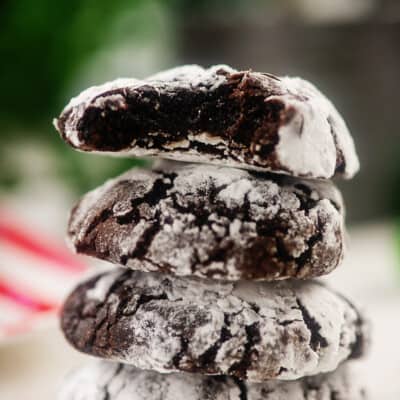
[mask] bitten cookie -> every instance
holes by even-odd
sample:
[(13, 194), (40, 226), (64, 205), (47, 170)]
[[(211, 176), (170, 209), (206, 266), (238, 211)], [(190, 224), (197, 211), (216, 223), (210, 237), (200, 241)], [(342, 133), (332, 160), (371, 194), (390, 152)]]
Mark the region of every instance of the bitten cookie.
[(70, 375), (62, 387), (58, 397), (59, 400), (98, 400), (102, 399), (119, 400), (127, 399), (132, 400), (272, 400), (362, 400), (366, 399), (365, 391), (359, 383), (353, 379), (351, 372), (347, 366), (343, 366), (333, 373), (310, 377), (291, 382), (273, 381), (258, 384), (241, 381), (226, 376), (210, 377), (194, 374), (161, 374), (151, 371), (141, 371), (129, 366), (116, 363), (104, 362), (97, 362), (80, 369)]
[(55, 124), (65, 141), (75, 148), (85, 151), (112, 152), (120, 155), (155, 156), (181, 160), (267, 170), (301, 177), (318, 178), (330, 178), (337, 174), (349, 179), (357, 172), (359, 165), (352, 138), (342, 118), (329, 100), (310, 83), (299, 78), (279, 77), (268, 74), (249, 71), (237, 71), (227, 66), (216, 66), (206, 69), (196, 66), (183, 66), (151, 77), (145, 80), (121, 79), (88, 89), (72, 100), (66, 107)]
[(340, 194), (331, 182), (301, 180), (281, 175), (263, 174), (237, 169), (209, 165), (174, 163), (164, 163), (161, 169), (150, 170), (134, 169), (87, 194), (72, 211), (69, 226), (69, 239), (77, 252), (97, 257), (138, 270), (167, 272), (175, 274), (233, 280), (242, 279), (256, 279), (273, 280), (293, 277), (306, 278), (323, 275), (335, 268), (342, 259), (344, 244), (343, 207)]
[(118, 269), (92, 278), (79, 285), (66, 300), (61, 317), (62, 329), (68, 341), (77, 349), (88, 354), (133, 365), (138, 368), (166, 372), (182, 371), (213, 375), (228, 375), (258, 383), (272, 378), (287, 380), (332, 371), (343, 361), (363, 354), (365, 338), (365, 326), (359, 313), (347, 300), (329, 290), (321, 284), (313, 281), (254, 282), (242, 281), (231, 283), (193, 278), (170, 277), (165, 275)]

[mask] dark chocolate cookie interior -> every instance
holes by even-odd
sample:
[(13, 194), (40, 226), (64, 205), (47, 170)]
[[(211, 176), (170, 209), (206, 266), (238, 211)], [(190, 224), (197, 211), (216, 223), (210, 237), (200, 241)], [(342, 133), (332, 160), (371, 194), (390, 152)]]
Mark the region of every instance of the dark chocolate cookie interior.
[[(102, 108), (91, 106), (85, 112), (78, 126), (79, 138), (84, 144), (86, 150), (115, 151), (127, 148), (135, 139), (137, 147), (146, 148), (153, 147), (158, 148), (187, 139), (189, 132), (192, 136), (205, 132), (210, 135), (222, 138), (235, 148), (245, 147), (249, 156), (256, 154), (263, 158), (272, 152), (278, 141), (277, 131), (281, 123), (291, 118), (292, 111), (284, 109), (283, 103), (275, 99), (267, 100), (272, 93), (264, 88), (260, 81), (248, 73), (244, 72), (231, 74), (222, 70), (217, 73), (226, 75), (226, 81), (216, 87), (207, 87), (204, 83), (194, 87), (184, 87), (168, 90), (158, 90), (150, 85), (143, 85), (132, 90), (118, 89), (104, 93), (100, 96), (123, 95), (128, 107), (107, 107)], [(219, 154), (218, 148), (192, 139), (193, 145), (200, 153)], [(68, 115), (64, 115), (60, 120), (60, 125), (63, 126)]]

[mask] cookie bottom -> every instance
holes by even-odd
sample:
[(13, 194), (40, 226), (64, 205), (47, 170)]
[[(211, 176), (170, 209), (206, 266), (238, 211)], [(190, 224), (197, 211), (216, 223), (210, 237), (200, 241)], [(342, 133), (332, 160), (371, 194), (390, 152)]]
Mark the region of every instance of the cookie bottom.
[(364, 388), (353, 378), (348, 365), (343, 365), (332, 373), (309, 377), (294, 381), (281, 381), (273, 380), (258, 384), (247, 382), (224, 376), (217, 376), (213, 377), (184, 373), (161, 374), (153, 371), (139, 370), (127, 365), (104, 361), (100, 361), (84, 367), (74, 372), (69, 376), (59, 392), (58, 400), (97, 400), (101, 399), (116, 400), (128, 399), (133, 400), (190, 400), (259, 400), (263, 399), (274, 400), (329, 400), (333, 399), (350, 400), (363, 400), (367, 399)]

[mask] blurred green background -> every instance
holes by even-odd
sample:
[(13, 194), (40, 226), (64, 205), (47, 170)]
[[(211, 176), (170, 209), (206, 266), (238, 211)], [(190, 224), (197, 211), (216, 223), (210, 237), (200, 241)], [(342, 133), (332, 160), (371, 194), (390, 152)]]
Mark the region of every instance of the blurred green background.
[(62, 183), (63, 187), (74, 196), (95, 187), (107, 178), (143, 161), (82, 154), (72, 150), (62, 143), (52, 125), (52, 120), (73, 96), (89, 86), (123, 76), (139, 78), (182, 63), (198, 63), (204, 65), (227, 63), (235, 67), (266, 71), (281, 75), (299, 75), (316, 83), (334, 102), (345, 117), (354, 136), (361, 160), (362, 170), (354, 181), (339, 183), (348, 204), (349, 221), (388, 218), (400, 215), (400, 135), (397, 120), (400, 88), (400, 2), (396, 0), (285, 0), (254, 1), (114, 0), (53, 1), (47, 0), (14, 0), (0, 2), (0, 88), (0, 194), (18, 194), (22, 187), (47, 180)]

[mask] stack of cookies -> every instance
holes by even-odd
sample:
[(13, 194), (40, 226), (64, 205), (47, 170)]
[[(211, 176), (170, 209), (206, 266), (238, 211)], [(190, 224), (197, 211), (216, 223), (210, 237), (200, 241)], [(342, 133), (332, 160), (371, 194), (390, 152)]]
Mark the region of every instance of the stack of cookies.
[(344, 209), (340, 193), (329, 179), (335, 176), (352, 178), (359, 166), (352, 139), (343, 120), (329, 100), (312, 85), (304, 80), (217, 66), (207, 69), (196, 66), (185, 66), (161, 73), (144, 80), (122, 79), (86, 90), (68, 104), (55, 124), (65, 141), (78, 150), (126, 156), (153, 156), (170, 161), (157, 161), (152, 169), (133, 169), (85, 195), (72, 211), (68, 231), (69, 239), (75, 251), (108, 261), (119, 266), (82, 282), (66, 300), (61, 317), (62, 329), (68, 341), (78, 350), (104, 360), (75, 372), (62, 389), (60, 399), (155, 400), (276, 400), (327, 399), (356, 400), (365, 398), (364, 391), (349, 374), (347, 360), (361, 356), (365, 350), (366, 328), (359, 311), (343, 296), (312, 279), (328, 273), (340, 264), (344, 250)]

